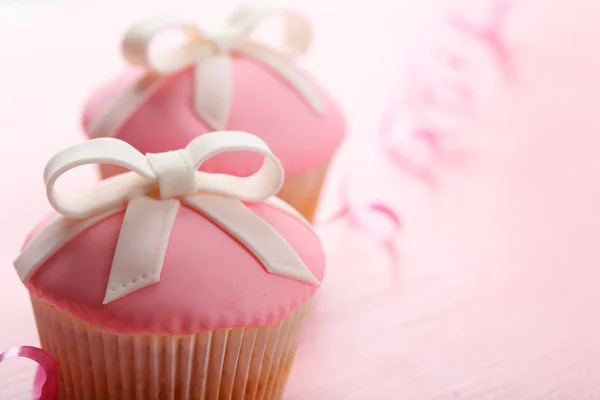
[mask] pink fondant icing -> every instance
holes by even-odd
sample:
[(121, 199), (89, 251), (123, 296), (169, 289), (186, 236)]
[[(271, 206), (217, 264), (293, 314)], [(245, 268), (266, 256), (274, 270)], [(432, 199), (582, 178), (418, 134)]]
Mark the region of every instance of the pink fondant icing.
[[(320, 115), (312, 109), (305, 99), (280, 76), (258, 61), (233, 55), (232, 59), (233, 69), (233, 101), (227, 129), (251, 132), (265, 140), (273, 152), (280, 160), (288, 176), (317, 167), (329, 161), (343, 140), (345, 132), (345, 123), (341, 112), (331, 99), (321, 90), (321, 94), (324, 105), (324, 113)], [(166, 80), (160, 88), (148, 96), (147, 100), (123, 123), (114, 136), (131, 144), (143, 153), (156, 153), (182, 148), (196, 136), (213, 131), (193, 110), (193, 72), (189, 69)], [(84, 128), (88, 131), (91, 123), (102, 114), (109, 102), (141, 76), (141, 72), (131, 71), (109, 83), (91, 96), (84, 111), (83, 120)], [(251, 154), (219, 155), (204, 164), (202, 169), (209, 172), (216, 171), (240, 175), (250, 174), (259, 167), (260, 158)]]
[[(313, 295), (317, 287), (290, 279), (267, 273), (261, 263), (244, 247), (227, 233), (195, 211), (182, 205), (175, 221), (165, 259), (160, 282), (108, 304), (102, 304), (124, 212), (112, 216), (85, 231), (62, 248), (40, 268), (27, 286), (33, 294), (93, 325), (119, 332), (142, 332), (182, 334), (227, 327), (269, 325), (281, 319)], [(246, 204), (250, 209), (273, 226), (290, 244), (319, 281), (324, 277), (325, 257), (319, 239), (307, 226), (284, 212), (263, 203)], [(41, 229), (42, 224), (33, 234)]]

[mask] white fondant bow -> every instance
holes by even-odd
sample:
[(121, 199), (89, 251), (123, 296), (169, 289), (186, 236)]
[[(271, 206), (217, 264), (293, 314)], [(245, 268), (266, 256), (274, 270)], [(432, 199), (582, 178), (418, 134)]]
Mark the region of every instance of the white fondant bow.
[[(304, 53), (309, 45), (311, 33), (309, 24), (301, 14), (277, 6), (262, 4), (252, 4), (240, 8), (229, 16), (224, 25), (211, 30), (198, 28), (195, 23), (177, 19), (158, 18), (142, 21), (131, 28), (123, 39), (122, 48), (125, 59), (130, 63), (146, 70), (149, 74), (123, 92), (108, 107), (103, 115), (92, 123), (89, 130), (93, 137), (112, 136), (121, 124), (162, 81), (161, 77), (170, 75), (189, 67), (194, 69), (194, 106), (197, 113), (210, 127), (218, 131), (226, 128), (232, 102), (233, 73), (230, 54), (240, 54), (263, 63), (282, 77), (304, 98), (316, 113), (323, 112), (323, 105), (318, 91), (313, 84), (290, 64), (289, 58)], [(285, 38), (281, 46), (275, 47), (251, 39), (251, 34), (268, 18), (276, 15), (283, 17)], [(151, 53), (151, 45), (157, 37), (169, 30), (178, 30), (185, 34), (187, 41), (168, 52), (155, 55)]]
[[(149, 285), (159, 282), (168, 243), (179, 206), (183, 203), (207, 217), (240, 241), (260, 260), (268, 272), (312, 284), (319, 284), (317, 280), (290, 245), (266, 222), (245, 206), (242, 201), (265, 201), (309, 224), (292, 207), (272, 196), (279, 190), (283, 182), (283, 170), (281, 164), (261, 139), (248, 133), (230, 131), (209, 133), (196, 138), (183, 150), (144, 155), (125, 142), (112, 138), (93, 139), (60, 152), (49, 161), (44, 174), (49, 202), (61, 214), (28, 243), (13, 264), (25, 284), (39, 267), (66, 243), (87, 228), (125, 209), (125, 215), (114, 256), (104, 302), (108, 303)], [(78, 166), (98, 163), (118, 165), (132, 171), (101, 182), (81, 195), (66, 194), (56, 190), (55, 183), (62, 174)], [(260, 169), (253, 175), (245, 177), (197, 171), (201, 164), (217, 154), (233, 151), (252, 151), (265, 157)]]

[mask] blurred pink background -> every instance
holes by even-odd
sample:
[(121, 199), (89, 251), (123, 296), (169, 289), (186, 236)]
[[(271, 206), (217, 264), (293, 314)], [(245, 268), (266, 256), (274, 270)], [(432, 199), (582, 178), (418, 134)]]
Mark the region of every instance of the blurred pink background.
[[(568, 311), (598, 300), (598, 294), (588, 289), (576, 303), (554, 301), (552, 290), (540, 285), (527, 286), (546, 272), (534, 268), (512, 272), (497, 263), (482, 270), (466, 267), (449, 270), (440, 265), (424, 265), (416, 262), (434, 234), (435, 213), (425, 212), (436, 199), (426, 187), (381, 156), (377, 141), (383, 112), (400, 93), (404, 68), (428, 32), (428, 23), (435, 1), (383, 0), (288, 1), (307, 13), (314, 23), (316, 41), (311, 52), (302, 62), (339, 101), (349, 119), (350, 137), (339, 155), (327, 187), (320, 215), (323, 221), (340, 207), (339, 185), (355, 165), (359, 149), (364, 156), (360, 173), (353, 173), (352, 195), (363, 201), (384, 201), (401, 214), (411, 233), (400, 232), (396, 245), (400, 252), (398, 282), (390, 279), (394, 268), (389, 255), (376, 241), (342, 221), (319, 225), (329, 259), (329, 269), (297, 357), (285, 399), (293, 400), (433, 400), (453, 399), (470, 400), (599, 399), (600, 364), (591, 357), (599, 342), (592, 332), (599, 325), (584, 314), (574, 315)], [(0, 129), (5, 145), (0, 147), (0, 177), (4, 187), (0, 228), (0, 318), (0, 350), (19, 344), (37, 344), (37, 337), (27, 295), (11, 265), (27, 232), (48, 210), (41, 172), (50, 155), (83, 138), (78, 122), (83, 99), (98, 84), (124, 67), (119, 54), (119, 36), (132, 20), (164, 11), (177, 14), (195, 15), (200, 23), (222, 18), (237, 1), (193, 2), (188, 0), (101, 2), (44, 0), (15, 2), (0, 2), (0, 33), (3, 55), (0, 64)], [(20, 359), (0, 364), (0, 399), (30, 399), (33, 365)], [(68, 183), (78, 186), (96, 178), (91, 170), (73, 177)], [(576, 327), (578, 346), (572, 350), (570, 322)], [(580, 277), (578, 285), (585, 286), (585, 277)], [(571, 288), (564, 299), (578, 290)], [(563, 278), (555, 274), (556, 285)]]

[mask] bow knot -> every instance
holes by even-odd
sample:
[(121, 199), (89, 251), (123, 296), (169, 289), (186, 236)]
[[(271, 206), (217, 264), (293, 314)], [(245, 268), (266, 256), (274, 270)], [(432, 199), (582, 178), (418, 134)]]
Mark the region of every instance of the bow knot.
[(169, 152), (154, 154), (147, 154), (147, 158), (150, 165), (157, 178), (159, 191), (161, 199), (165, 199), (195, 194), (197, 190), (195, 178), (195, 171), (193, 167), (193, 162), (185, 150), (178, 150)]
[[(192, 22), (178, 19), (156, 18), (141, 21), (130, 28), (123, 38), (122, 51), (124, 57), (130, 64), (145, 69), (148, 73), (142, 80), (152, 78), (152, 83), (141, 90), (139, 82), (128, 88), (112, 102), (101, 116), (92, 122), (88, 129), (93, 137), (113, 136), (124, 121), (164, 82), (164, 78), (188, 68), (192, 68), (194, 75), (193, 103), (196, 114), (208, 125), (215, 130), (222, 130), (226, 128), (232, 103), (233, 71), (231, 60), (232, 52), (259, 62), (284, 79), (307, 103), (314, 112), (322, 115), (324, 106), (318, 88), (290, 63), (290, 59), (299, 56), (307, 50), (311, 36), (310, 24), (301, 14), (275, 6), (254, 4), (239, 8), (233, 13), (224, 24), (211, 29), (202, 29)], [(279, 16), (283, 19), (284, 39), (278, 46), (251, 40), (252, 33), (266, 20), (274, 16)], [(160, 52), (150, 51), (156, 39), (171, 30), (181, 31), (187, 38), (182, 45)]]
[(217, 26), (211, 29), (204, 29), (204, 37), (211, 43), (212, 43), (217, 50), (222, 53), (227, 53), (242, 47), (243, 43), (248, 40), (248, 32), (240, 28), (230, 24), (222, 24), (224, 25)]
[[(318, 281), (291, 246), (265, 221), (252, 212), (243, 202), (264, 201), (310, 226), (297, 211), (274, 197), (283, 183), (284, 174), (281, 164), (261, 139), (248, 133), (231, 131), (205, 134), (191, 141), (185, 149), (163, 153), (143, 155), (129, 144), (114, 138), (101, 138), (88, 141), (62, 151), (49, 161), (44, 174), (49, 202), (65, 218), (58, 218), (45, 228), (27, 245), (14, 263), (20, 277), (25, 283), (42, 264), (66, 243), (85, 229), (125, 209), (125, 215), (114, 256), (104, 302), (108, 303), (149, 285), (159, 282), (164, 259), (172, 228), (181, 203), (200, 213), (228, 232), (260, 260), (267, 272), (316, 285)], [(126, 168), (131, 171), (103, 181), (80, 195), (65, 194), (56, 189), (56, 182), (62, 174), (78, 166), (97, 163), (108, 163)], [(261, 154), (265, 158), (260, 169), (252, 175), (246, 177), (198, 171), (203, 162), (222, 152), (248, 151)], [(157, 188), (160, 193), (159, 200), (148, 195)]]

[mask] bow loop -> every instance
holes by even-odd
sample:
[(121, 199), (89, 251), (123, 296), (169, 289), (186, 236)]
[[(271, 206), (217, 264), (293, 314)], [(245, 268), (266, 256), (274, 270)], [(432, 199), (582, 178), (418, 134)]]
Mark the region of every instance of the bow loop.
[[(202, 41), (206, 39), (194, 22), (173, 18), (163, 18), (146, 19), (135, 24), (125, 33), (122, 42), (122, 53), (124, 57), (131, 65), (141, 67), (153, 73), (160, 75), (167, 75), (193, 65), (198, 60), (210, 53), (210, 48)], [(153, 54), (152, 46), (159, 37), (170, 31), (180, 31), (188, 38), (182, 45), (164, 53)]]
[[(117, 139), (111, 138), (100, 138), (70, 147), (51, 158), (44, 171), (44, 178), (48, 200), (54, 209), (66, 217), (83, 219), (103, 212), (119, 206), (129, 200), (143, 195), (152, 188), (152, 181), (156, 179), (156, 175), (143, 155), (132, 146)], [(121, 175), (112, 180), (103, 181), (79, 195), (61, 193), (55, 186), (60, 176), (80, 166), (92, 164), (111, 164), (125, 168), (134, 172)]]
[(275, 4), (249, 4), (239, 8), (230, 15), (227, 20), (228, 26), (236, 26), (243, 32), (245, 37), (249, 38), (264, 23), (272, 18), (278, 17), (282, 20), (283, 40), (278, 46), (273, 46), (276, 52), (289, 56), (296, 57), (305, 53), (309, 48), (311, 41), (311, 26), (305, 17), (301, 14), (292, 10), (284, 9)]
[(199, 172), (196, 173), (196, 182), (198, 190), (205, 192), (222, 195), (246, 201), (262, 201), (276, 194), (284, 183), (284, 173), (282, 165), (270, 150), (264, 141), (256, 136), (247, 133), (235, 131), (215, 132), (203, 135), (189, 143), (186, 150), (194, 161), (194, 169), (198, 169), (207, 160), (221, 153), (243, 151), (251, 151), (263, 156), (264, 160), (260, 169), (250, 176), (242, 177), (224, 174)]

